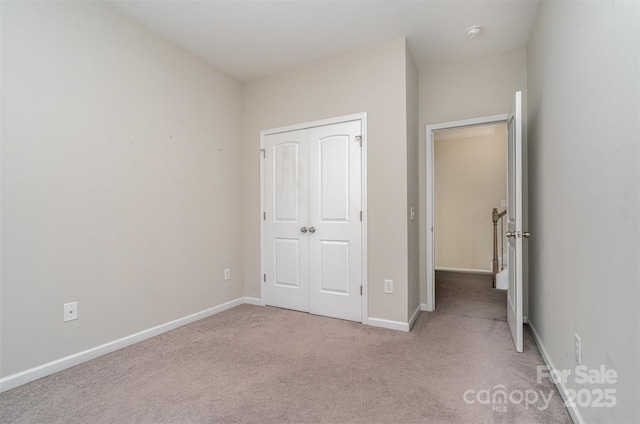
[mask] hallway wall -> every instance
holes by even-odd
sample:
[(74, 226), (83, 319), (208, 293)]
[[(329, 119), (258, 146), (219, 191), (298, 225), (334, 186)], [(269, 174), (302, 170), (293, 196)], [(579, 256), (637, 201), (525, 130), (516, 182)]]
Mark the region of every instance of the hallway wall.
[[(491, 272), (493, 255), (493, 234), (492, 209), (504, 210), (500, 203), (507, 197), (507, 134), (506, 123), (483, 126), (476, 130), (475, 134), (458, 130), (449, 130), (436, 133), (434, 146), (435, 250), (435, 269), (446, 268)], [(500, 232), (500, 226), (496, 229)]]

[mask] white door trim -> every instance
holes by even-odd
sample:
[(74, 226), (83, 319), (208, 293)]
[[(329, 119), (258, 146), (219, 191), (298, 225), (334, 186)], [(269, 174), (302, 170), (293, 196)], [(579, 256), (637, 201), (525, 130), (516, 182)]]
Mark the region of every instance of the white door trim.
[(426, 126), (426, 191), (426, 247), (425, 251), (426, 255), (426, 274), (427, 278), (426, 285), (426, 311), (435, 311), (435, 267), (434, 234), (433, 230), (434, 226), (434, 131), (485, 124), (496, 123), (502, 123), (507, 121), (508, 114), (503, 114), (449, 122), (429, 125)]
[(269, 135), (341, 123), (352, 121), (360, 120), (362, 127), (362, 147), (361, 151), (362, 169), (362, 220), (361, 224), (362, 234), (362, 307), (362, 324), (368, 320), (368, 284), (367, 215), (367, 112), (354, 114), (291, 125), (274, 128), (260, 131), (260, 210), (258, 219), (260, 220), (260, 301), (263, 306), (266, 305), (265, 301), (263, 276), (264, 270), (262, 246), (264, 227), (263, 214), (264, 210), (264, 162), (262, 159), (262, 155), (264, 147), (264, 138)]

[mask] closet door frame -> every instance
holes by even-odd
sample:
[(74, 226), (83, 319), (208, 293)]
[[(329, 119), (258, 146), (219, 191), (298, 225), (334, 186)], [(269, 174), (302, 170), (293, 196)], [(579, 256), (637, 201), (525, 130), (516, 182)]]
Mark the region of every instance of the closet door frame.
[(259, 278), (260, 292), (260, 305), (266, 306), (264, 275), (264, 258), (262, 247), (264, 236), (264, 215), (265, 209), (264, 188), (264, 162), (263, 158), (265, 137), (272, 134), (308, 129), (323, 126), (360, 120), (362, 128), (362, 146), (361, 153), (362, 173), (361, 177), (362, 209), (361, 236), (362, 267), (362, 323), (368, 322), (368, 265), (367, 236), (367, 122), (367, 114), (365, 112), (355, 114), (308, 122), (264, 130), (260, 131), (260, 210), (258, 218), (260, 222), (260, 274)]

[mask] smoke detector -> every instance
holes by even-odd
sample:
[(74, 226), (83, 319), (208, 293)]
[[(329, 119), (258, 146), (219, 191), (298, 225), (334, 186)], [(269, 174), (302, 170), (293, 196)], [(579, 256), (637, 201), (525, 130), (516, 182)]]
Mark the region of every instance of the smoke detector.
[(483, 27), (478, 25), (479, 26), (473, 26), (469, 28), (466, 30), (466, 34), (469, 39), (474, 39), (478, 37), (483, 30), (484, 29)]

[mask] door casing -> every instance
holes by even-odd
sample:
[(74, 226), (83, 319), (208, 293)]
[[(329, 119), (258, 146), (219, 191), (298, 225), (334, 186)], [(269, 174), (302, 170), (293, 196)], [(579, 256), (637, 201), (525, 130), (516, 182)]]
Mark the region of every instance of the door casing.
[(435, 210), (434, 206), (435, 202), (434, 197), (435, 190), (434, 183), (434, 151), (435, 131), (453, 129), (464, 127), (495, 123), (507, 123), (508, 114), (502, 114), (430, 125), (426, 126), (426, 160), (425, 164), (426, 172), (426, 236), (425, 250), (426, 256), (426, 311), (435, 311), (435, 266), (434, 217)]
[(291, 125), (264, 130), (260, 131), (260, 211), (259, 215), (260, 225), (260, 291), (261, 305), (266, 306), (266, 299), (264, 293), (264, 284), (263, 280), (264, 268), (264, 256), (262, 250), (262, 242), (264, 238), (264, 225), (263, 214), (265, 210), (264, 197), (264, 163), (263, 159), (264, 140), (267, 135), (300, 130), (358, 120), (360, 120), (362, 126), (361, 173), (362, 212), (361, 231), (362, 239), (361, 237), (362, 267), (361, 271), (362, 279), (362, 323), (366, 323), (368, 319), (368, 276), (367, 223), (367, 112), (360, 113)]

